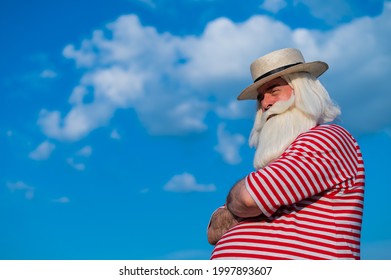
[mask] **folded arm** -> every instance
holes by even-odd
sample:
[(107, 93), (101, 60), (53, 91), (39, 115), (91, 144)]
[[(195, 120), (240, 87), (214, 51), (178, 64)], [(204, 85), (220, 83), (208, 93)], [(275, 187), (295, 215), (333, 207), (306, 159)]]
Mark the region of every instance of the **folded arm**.
[(259, 216), (262, 213), (258, 206), (254, 200), (251, 196), (246, 187), (245, 178), (236, 183), (232, 188), (229, 193), (227, 197), (226, 205), (229, 211), (235, 216), (242, 218), (246, 218)]
[(213, 245), (215, 245), (222, 236), (224, 234), (231, 228), (237, 224), (239, 223), (240, 219), (236, 218), (225, 206), (221, 207), (214, 212), (211, 218), (209, 225), (207, 234), (208, 236), (208, 242)]
[(212, 215), (208, 229), (208, 242), (214, 246), (222, 236), (231, 228), (236, 225), (241, 221), (247, 218), (253, 218), (262, 219), (262, 213), (259, 208), (256, 204), (247, 190), (245, 184), (245, 179), (242, 179), (233, 186), (229, 193), (227, 197), (226, 205), (216, 210)]

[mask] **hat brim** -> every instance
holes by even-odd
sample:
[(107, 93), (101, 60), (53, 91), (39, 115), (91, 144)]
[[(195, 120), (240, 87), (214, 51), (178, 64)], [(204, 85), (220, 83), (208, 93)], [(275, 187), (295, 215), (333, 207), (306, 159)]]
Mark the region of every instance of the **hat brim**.
[(248, 100), (257, 99), (258, 93), (257, 89), (264, 84), (274, 79), (282, 76), (288, 74), (298, 72), (307, 72), (311, 74), (316, 77), (321, 76), (328, 68), (328, 64), (324, 62), (320, 61), (313, 61), (315, 62), (304, 63), (293, 66), (276, 73), (270, 75), (261, 79), (244, 89), (237, 98), (239, 100)]

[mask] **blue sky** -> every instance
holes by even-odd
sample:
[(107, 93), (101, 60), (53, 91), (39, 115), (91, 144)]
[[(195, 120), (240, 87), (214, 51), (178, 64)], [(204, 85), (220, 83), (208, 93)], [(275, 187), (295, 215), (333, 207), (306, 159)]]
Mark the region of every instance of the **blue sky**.
[(391, 67), (391, 1), (288, 0), (266, 1), (181, 0), (177, 1), (152, 0), (14, 1), (0, 2), (0, 37), (2, 41), (0, 56), (0, 143), (1, 147), (0, 176), (0, 259), (208, 259), (212, 248), (206, 241), (206, 228), (211, 212), (224, 202), (226, 194), (233, 184), (252, 170), (253, 151), (248, 147), (247, 140), (253, 121), (255, 104), (250, 101), (236, 102), (237, 93), (251, 83), (249, 64), (258, 57), (272, 50), (285, 47), (299, 47), (308, 61), (321, 60), (327, 61), (331, 68), (321, 78), (333, 98), (341, 107), (343, 113), (338, 121), (356, 137), (362, 149), (366, 166), (366, 187), (362, 241), (362, 259), (391, 259), (391, 221), (388, 211), (391, 183), (388, 160), (391, 156), (391, 97), (388, 84)]

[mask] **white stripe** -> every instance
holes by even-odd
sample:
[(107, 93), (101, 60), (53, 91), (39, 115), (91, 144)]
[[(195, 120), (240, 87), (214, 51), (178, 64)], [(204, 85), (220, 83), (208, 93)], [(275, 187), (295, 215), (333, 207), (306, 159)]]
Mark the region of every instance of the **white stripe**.
[[(274, 187), (275, 185), (275, 190), (279, 195), (283, 202), (283, 205), (287, 205), (292, 203), (296, 201), (291, 193), (292, 192), (286, 192), (288, 198), (282, 193), (280, 189), (275, 183), (275, 182), (280, 180), (278, 175), (275, 172), (274, 168), (270, 168), (269, 171), (272, 177), (271, 180)], [(283, 178), (287, 181), (290, 181), (286, 174), (286, 172), (280, 169), (278, 170), (281, 174), (282, 173)], [(284, 185), (281, 181), (280, 184), (284, 186)], [(289, 198), (289, 202), (288, 200)]]
[[(262, 172), (262, 174), (271, 184), (271, 185), (266, 183), (266, 181), (261, 177), (259, 171), (256, 175), (258, 179), (261, 183), (265, 192), (271, 197), (272, 201), (268, 200), (264, 200), (268, 205), (271, 208), (277, 208), (272, 205), (280, 206), (280, 203), (277, 198), (273, 193), (272, 189), (276, 190), (278, 188), (275, 182), (275, 179), (271, 177), (268, 173), (269, 172)], [(270, 169), (269, 167), (268, 171)]]
[[(344, 180), (346, 179), (339, 171), (339, 170), (343, 170), (345, 169), (340, 166), (336, 166), (339, 165), (339, 160), (335, 155), (337, 151), (335, 148), (331, 150), (330, 149), (326, 144), (333, 146), (333, 144), (327, 139), (314, 139), (314, 141), (326, 151), (333, 151), (330, 153), (324, 153), (322, 158), (327, 160), (328, 158), (329, 162), (327, 162), (333, 166), (333, 170), (329, 169), (329, 170), (336, 178), (338, 174), (340, 180)], [(313, 147), (318, 150), (320, 148), (318, 147)]]
[[(278, 171), (282, 173), (284, 175), (283, 177), (288, 183), (288, 185), (290, 181), (290, 185), (297, 185), (297, 181), (298, 179), (296, 175), (291, 172), (289, 172), (291, 169), (286, 164), (285, 160), (280, 160), (282, 161), (276, 162), (275, 166), (278, 167)], [(288, 194), (289, 198), (292, 202), (296, 202), (301, 200), (309, 195), (307, 191), (304, 189), (302, 190), (304, 194), (303, 198), (298, 191), (296, 191), (296, 188), (292, 188), (295, 190), (294, 193), (295, 193), (298, 200), (294, 198), (293, 194), (292, 193), (288, 188), (288, 186), (287, 185), (284, 189), (287, 194)], [(295, 181), (292, 181), (287, 174), (287, 172), (293, 177), (294, 177)], [(276, 175), (273, 179), (277, 181), (279, 180), (278, 176), (274, 173)], [(283, 169), (283, 168), (287, 170), (287, 171), (284, 170)]]
[[(246, 254), (259, 255), (260, 257), (265, 256), (287, 259), (298, 259), (298, 260), (302, 259), (306, 259), (307, 258), (300, 257), (294, 254), (295, 251), (292, 251), (292, 254), (284, 253), (271, 252), (267, 251), (266, 252), (262, 251), (237, 249), (233, 250), (231, 249), (227, 249), (229, 250), (225, 250), (217, 252), (216, 253), (215, 258), (218, 258), (218, 254), (229, 253), (227, 254), (232, 254), (233, 252), (238, 253)], [(305, 253), (309, 256), (317, 257), (321, 258), (330, 259), (330, 255), (324, 255), (315, 253), (310, 251), (306, 251)], [(222, 257), (222, 259), (238, 259), (245, 258), (246, 260), (246, 257), (226, 257)]]
[[(313, 155), (314, 151), (318, 151), (318, 150), (322, 149), (325, 151), (329, 151), (330, 149), (325, 146), (325, 144), (317, 139), (312, 139), (313, 141), (317, 143), (317, 145), (314, 144), (309, 142), (307, 144), (307, 142), (305, 143), (313, 149), (309, 150), (310, 156), (311, 154), (310, 158), (314, 158), (315, 160), (316, 161), (311, 161), (311, 164), (316, 165), (323, 168), (322, 169), (323, 173), (327, 179), (329, 176), (327, 172), (328, 171), (329, 172), (331, 176), (329, 179), (332, 183), (334, 185), (339, 182), (336, 179), (337, 175), (341, 175), (333, 171), (337, 169), (334, 162), (334, 159), (331, 158), (326, 156), (326, 154), (323, 155), (323, 157), (314, 157)], [(334, 167), (333, 170), (323, 163), (324, 159), (328, 159), (332, 166)], [(341, 180), (344, 180), (343, 176)], [(318, 147), (320, 146), (321, 148)]]
[[(284, 246), (271, 244), (259, 243), (248, 241), (246, 243), (233, 241), (227, 244), (222, 244), (220, 248), (219, 252), (228, 252), (226, 253), (238, 252), (254, 254), (262, 254), (262, 252), (269, 256), (289, 256), (289, 258), (296, 257), (296, 254), (304, 254), (316, 257), (323, 258), (329, 258), (333, 255), (338, 254), (351, 254), (351, 250), (330, 250), (330, 246), (321, 246), (311, 243), (305, 243), (293, 240), (288, 239), (276, 238), (251, 238), (254, 240), (260, 240), (280, 242), (285, 243), (291, 244), (294, 246)], [(251, 246), (257, 248), (247, 249), (223, 249), (229, 246)], [(289, 251), (286, 253), (278, 253), (266, 251), (265, 249), (271, 249)], [(346, 242), (339, 242), (337, 243), (330, 243), (331, 246), (346, 246)], [(320, 250), (325, 251), (331, 254), (324, 254), (317, 252), (311, 251), (312, 248), (316, 250)], [(308, 248), (308, 250), (299, 248), (296, 246), (303, 246)], [(239, 236), (239, 238), (246, 238), (246, 236)], [(293, 252), (290, 255), (289, 252)]]
[[(328, 144), (332, 147), (332, 153), (324, 154), (324, 158), (331, 159), (331, 163), (334, 167), (335, 172), (334, 170), (335, 175), (338, 175), (340, 180), (343, 181), (346, 179), (345, 177), (340, 170), (346, 171), (344, 173), (350, 174), (354, 174), (355, 173), (351, 170), (345, 170), (345, 169), (340, 162), (340, 158), (347, 160), (349, 160), (347, 155), (343, 154), (339, 151), (338, 147), (333, 144), (329, 138), (324, 137), (321, 139), (313, 139), (318, 143), (322, 143), (322, 148), (323, 146), (325, 150), (329, 150), (331, 149), (325, 145)], [(322, 135), (324, 136), (331, 137), (328, 135)], [(346, 167), (349, 168), (349, 166)], [(336, 156), (339, 155), (338, 157)]]
[[(242, 235), (238, 235), (237, 238), (246, 239), (248, 240), (244, 243), (239, 241), (235, 241), (235, 237), (231, 239), (231, 242), (222, 244), (220, 248), (231, 246), (251, 246), (261, 248), (280, 248), (288, 251), (290, 250), (304, 253), (313, 248), (317, 250), (323, 250), (327, 252), (331, 252), (330, 250), (330, 246), (341, 247), (346, 246), (347, 242), (321, 242), (325, 244), (324, 246), (315, 244), (312, 242), (304, 242), (291, 239), (294, 235), (283, 238), (262, 237)], [(287, 246), (281, 245), (263, 243), (258, 241), (287, 243)], [(338, 252), (351, 253), (347, 250), (336, 249), (332, 251), (334, 252)], [(298, 246), (307, 247), (309, 250), (296, 248)]]
[[(307, 193), (306, 197), (308, 197), (325, 190), (325, 186), (320, 186), (316, 181), (314, 177), (315, 173), (319, 179), (320, 183), (321, 182), (323, 181), (319, 173), (316, 169), (312, 168), (313, 167), (313, 163), (312, 162), (308, 162), (311, 168), (312, 169), (308, 169), (302, 162), (298, 161), (292, 162), (286, 161), (286, 163), (293, 166), (295, 170), (297, 170), (308, 183), (308, 185), (307, 183), (308, 189), (312, 190), (313, 193), (309, 194)], [(303, 191), (307, 192), (305, 188), (301, 188), (303, 189)], [(308, 177), (311, 181), (312, 182), (308, 181)], [(304, 170), (305, 172), (301, 171)]]
[[(227, 237), (238, 232), (253, 232), (269, 234), (269, 235), (278, 232), (281, 234), (287, 235), (291, 234), (297, 236), (303, 236), (303, 238), (317, 239), (319, 237), (308, 236), (304, 234), (309, 233), (315, 235), (319, 235), (331, 238), (335, 238), (335, 232), (334, 234), (335, 227), (326, 226), (322, 227), (318, 224), (309, 222), (298, 221), (293, 219), (286, 219), (285, 221), (295, 222), (299, 222), (301, 225), (305, 225), (319, 228), (319, 230), (300, 227), (295, 226), (297, 225), (278, 223), (279, 224), (269, 223), (263, 223), (260, 225), (257, 222), (241, 224), (237, 226), (228, 233), (227, 232)], [(358, 230), (349, 229), (351, 233), (352, 232), (359, 235), (360, 231)], [(256, 225), (260, 226), (255, 229), (246, 227), (252, 225)], [(295, 229), (300, 232), (292, 232), (287, 230)], [(329, 229), (333, 230), (331, 233), (324, 230)], [(319, 241), (324, 239), (320, 237)], [(350, 221), (350, 225), (353, 223)], [(343, 230), (342, 228), (337, 230)], [(303, 231), (303, 234), (299, 233)], [(349, 225), (349, 223), (345, 224)], [(355, 237), (352, 238), (355, 239)]]
[(357, 150), (358, 147), (357, 142), (348, 135), (346, 130), (338, 129), (337, 128), (334, 132), (340, 139), (341, 137), (341, 141), (339, 141), (339, 144), (346, 155), (347, 157), (348, 162), (350, 163), (349, 167), (351, 172), (355, 173), (356, 172), (355, 168), (357, 165), (357, 161), (358, 157)]
[[(299, 192), (297, 187), (300, 183), (301, 184), (299, 179), (296, 174), (297, 173), (291, 172), (290, 175), (292, 176), (293, 180), (288, 177), (283, 177), (289, 182), (290, 182), (293, 187), (290, 188), (293, 190), (288, 189), (288, 185), (285, 189), (286, 192), (288, 193), (292, 193), (292, 190), (298, 199), (293, 199), (293, 202), (301, 201), (303, 199), (309, 196), (308, 192), (305, 189), (301, 188), (300, 188), (304, 194), (305, 196), (304, 198)], [(275, 163), (278, 167), (280, 165), (284, 167), (288, 170), (288, 172), (292, 170), (291, 166), (288, 163), (285, 159)]]
[[(273, 208), (271, 208), (272, 213), (268, 213), (270, 212), (264, 208), (261, 202), (253, 191), (251, 187), (248, 185), (247, 180), (245, 180), (246, 186), (246, 188), (251, 196), (254, 200), (259, 208), (263, 214), (269, 217), (270, 215), (274, 213), (277, 209)], [(262, 200), (267, 204), (269, 204), (265, 202), (268, 201), (264, 194), (259, 187), (257, 183), (250, 174), (248, 177), (254, 187), (259, 195), (260, 195)], [(252, 174), (256, 175), (255, 173)]]
[[(275, 233), (277, 232), (284, 237), (280, 237), (270, 236), (270, 231), (262, 231), (258, 232), (258, 235), (249, 235), (247, 231), (243, 229), (239, 231), (233, 236), (226, 236), (223, 238), (224, 242), (223, 244), (219, 244), (219, 248), (232, 245), (236, 243), (240, 245), (252, 245), (258, 247), (264, 247), (268, 246), (280, 248), (286, 248), (285, 246), (275, 245), (268, 245), (264, 243), (260, 242), (259, 244), (254, 241), (282, 242), (311, 248), (315, 248), (327, 251), (331, 249), (335, 251), (340, 251), (342, 250), (332, 249), (338, 246), (345, 246), (348, 244), (359, 243), (359, 238), (354, 238), (349, 235), (349, 236), (339, 234), (334, 236), (334, 237), (339, 239), (343, 239), (345, 241), (333, 241), (317, 237), (313, 237), (303, 236), (302, 235), (289, 232), (286, 232), (282, 230), (278, 231), (272, 231)], [(309, 241), (303, 241), (293, 240), (296, 236), (296, 238), (300, 237)], [(246, 239), (246, 242), (235, 241), (239, 239)], [(313, 244), (317, 242), (325, 244), (324, 246), (315, 244)]]

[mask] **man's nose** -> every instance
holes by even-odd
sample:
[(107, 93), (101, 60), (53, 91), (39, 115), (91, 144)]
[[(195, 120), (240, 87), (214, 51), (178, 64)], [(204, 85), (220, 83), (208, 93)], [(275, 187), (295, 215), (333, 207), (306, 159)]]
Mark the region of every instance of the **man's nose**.
[(265, 97), (262, 102), (263, 103), (262, 106), (263, 110), (266, 111), (272, 107), (276, 101), (274, 98), (270, 97)]

